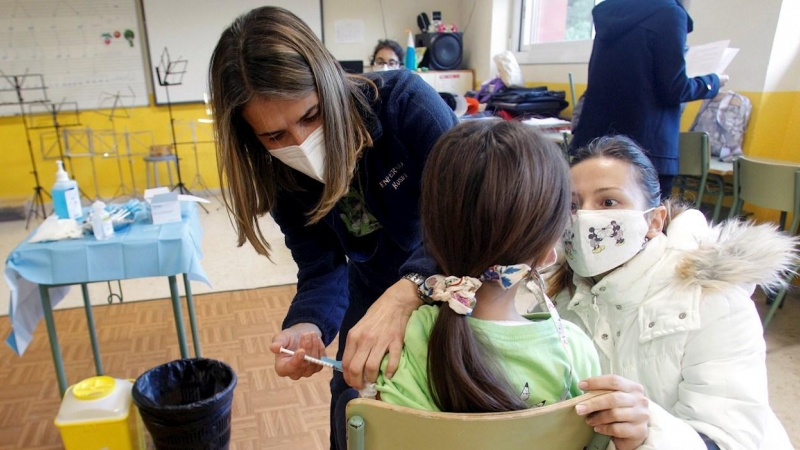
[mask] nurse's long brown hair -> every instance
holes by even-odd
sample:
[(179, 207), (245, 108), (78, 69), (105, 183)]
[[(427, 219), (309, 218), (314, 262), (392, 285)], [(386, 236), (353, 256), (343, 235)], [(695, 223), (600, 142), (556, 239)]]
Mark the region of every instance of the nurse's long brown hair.
[[(569, 218), (570, 190), (567, 162), (557, 147), (530, 127), (516, 122), (474, 121), (460, 124), (445, 134), (436, 144), (429, 157), (423, 174), (421, 208), (422, 228), (426, 244), (445, 275), (478, 277), (489, 267), (496, 264), (507, 265), (544, 260), (562, 234)], [(518, 410), (527, 407), (502, 373), (489, 343), (474, 332), (465, 318), (443, 304), (430, 336), (428, 355), (428, 384), (435, 403), (440, 410), (450, 412), (488, 412)]]
[(216, 138), (218, 167), (224, 201), (237, 229), (239, 246), (248, 240), (258, 253), (269, 256), (270, 246), (259, 228), (258, 218), (272, 210), (278, 188), (297, 189), (293, 171), (283, 164), (270, 163), (271, 158), (242, 116), (242, 111), (246, 104), (255, 99), (301, 99), (315, 92), (319, 99), (326, 148), (324, 188), (319, 202), (309, 214), (309, 223), (315, 223), (327, 214), (339, 199), (348, 191), (358, 156), (364, 147), (372, 145), (372, 140), (362, 115), (372, 111), (362, 85), (369, 84), (375, 93), (375, 85), (365, 78), (345, 75), (339, 64), (309, 27), (290, 11), (276, 7), (260, 7), (240, 16), (223, 32), (212, 55), (209, 71), (209, 80)]

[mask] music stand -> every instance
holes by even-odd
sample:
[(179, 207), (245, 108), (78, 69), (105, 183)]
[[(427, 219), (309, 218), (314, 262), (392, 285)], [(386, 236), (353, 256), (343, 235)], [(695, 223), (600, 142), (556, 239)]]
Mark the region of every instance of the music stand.
[[(18, 104), (25, 131), (26, 139), (35, 183), (33, 196), (30, 203), (25, 228), (28, 229), (31, 217), (41, 215), (42, 219), (47, 218), (42, 193), (52, 198), (50, 194), (41, 186), (40, 182), (28, 124), (24, 108), (26, 104), (43, 103), (49, 103), (47, 96), (43, 74), (31, 74), (7, 75), (0, 70), (0, 106), (13, 105)], [(31, 100), (25, 98), (24, 93), (32, 93), (35, 99)], [(15, 93), (16, 99), (8, 94)]]
[[(49, 122), (43, 125), (35, 125), (28, 128), (32, 130), (49, 129), (54, 129), (56, 141), (60, 159), (68, 166), (67, 170), (71, 175), (74, 180), (75, 176), (74, 168), (72, 164), (72, 158), (69, 154), (65, 154), (62, 142), (62, 129), (81, 125), (79, 118), (78, 106), (77, 102), (67, 102), (64, 98), (60, 103), (56, 104), (52, 103), (39, 103), (29, 105), (29, 116), (34, 117), (41, 112), (34, 110), (34, 106), (41, 107), (43, 113), (45, 110), (50, 116)], [(59, 121), (59, 115), (64, 115), (68, 117), (74, 117), (74, 121), (63, 122)], [(92, 198), (81, 189), (79, 184), (78, 192), (91, 203)]]
[[(166, 96), (169, 116), (172, 140), (171, 145), (175, 153), (176, 161), (176, 167), (178, 182), (171, 190), (178, 189), (181, 194), (193, 194), (185, 185), (182, 180), (180, 160), (176, 136), (175, 125), (175, 120), (173, 117), (169, 92), (169, 86), (178, 86), (182, 84), (182, 78), (186, 72), (187, 60), (183, 59), (171, 60), (167, 47), (165, 47), (161, 55), (159, 64), (155, 68), (159, 85), (164, 87)], [(202, 204), (199, 204), (204, 211), (209, 212)]]
[(129, 147), (127, 150), (127, 156), (129, 164), (132, 188), (129, 189), (124, 180), (123, 171), (121, 160), (122, 156), (119, 148), (115, 123), (115, 118), (130, 118), (129, 108), (135, 103), (135, 93), (129, 85), (129, 94), (121, 94), (120, 90), (113, 94), (102, 91), (99, 101), (99, 107), (102, 108), (109, 103), (112, 103), (108, 113), (101, 112), (101, 110), (96, 111), (97, 113), (108, 117), (111, 124), (113, 145), (114, 151), (117, 159), (120, 182), (119, 186), (111, 198), (114, 199), (124, 196), (136, 197), (138, 191), (136, 187), (135, 180), (132, 157)]

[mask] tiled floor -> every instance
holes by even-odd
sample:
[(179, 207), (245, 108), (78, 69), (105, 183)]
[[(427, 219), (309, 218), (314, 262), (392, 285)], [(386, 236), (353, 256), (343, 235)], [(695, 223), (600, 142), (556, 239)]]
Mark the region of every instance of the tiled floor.
[[(204, 355), (230, 362), (240, 375), (234, 407), (233, 449), (268, 449), (327, 448), (327, 373), (322, 373), (310, 380), (297, 383), (275, 377), (270, 354), (265, 350), (269, 340), (278, 328), (293, 291), (291, 286), (272, 289), (253, 288), (295, 283), (296, 268), (283, 244), (279, 230), (267, 217), (261, 223), (275, 249), (274, 264), (256, 254), (250, 247), (236, 248), (234, 234), (224, 210), (215, 205), (208, 215), (202, 213), (204, 266), (213, 283), (213, 292), (234, 291), (197, 296), (197, 301)], [(167, 284), (145, 279), (122, 282), (126, 304), (95, 309), (105, 366), (112, 376), (134, 377), (146, 369), (179, 357), (169, 301), (128, 304), (132, 301), (168, 297)], [(58, 408), (58, 397), (44, 327), (40, 325), (32, 346), (22, 358), (0, 343), (0, 449), (60, 449), (58, 434), (52, 422)], [(789, 297), (767, 332), (769, 380), (772, 406), (789, 433), (795, 446), (800, 447), (800, 297), (795, 293)], [(63, 347), (70, 383), (92, 374), (91, 349), (85, 335), (85, 323), (80, 308), (57, 312), (55, 316)], [(27, 235), (22, 222), (0, 222), (0, 254), (5, 256)], [(93, 303), (103, 304), (108, 293), (104, 283), (91, 286)], [(0, 315), (7, 312), (8, 289), (0, 282)], [(82, 303), (74, 291), (60, 306), (73, 307)], [(8, 319), (0, 316), (0, 338), (5, 339), (10, 329)], [(760, 313), (766, 313), (762, 295), (756, 295)], [(201, 294), (212, 290), (195, 283), (195, 293)]]

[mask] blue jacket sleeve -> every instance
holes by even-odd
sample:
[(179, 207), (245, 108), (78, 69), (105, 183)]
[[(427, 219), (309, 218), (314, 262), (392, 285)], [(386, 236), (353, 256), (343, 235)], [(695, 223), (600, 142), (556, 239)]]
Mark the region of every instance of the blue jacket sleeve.
[[(418, 76), (412, 76), (392, 106), (398, 110), (393, 111), (393, 117), (397, 118), (397, 133), (403, 143), (410, 151), (413, 158), (420, 162), (420, 168), (422, 169), (432, 148), (441, 135), (457, 124), (458, 120), (453, 112), (442, 99), (438, 93)], [(437, 265), (425, 248), (424, 243), (418, 247), (401, 267), (399, 275), (415, 272), (427, 277), (437, 272)]]
[(652, 31), (650, 37), (651, 47), (653, 51), (655, 86), (657, 94), (665, 104), (676, 105), (685, 102), (715, 97), (720, 89), (720, 82), (717, 74), (711, 74), (690, 78), (686, 74), (686, 66), (684, 56), (687, 32), (687, 15), (683, 9), (675, 5), (675, 7), (667, 8), (661, 14), (659, 23)]
[(313, 323), (322, 331), (322, 339), (326, 346), (334, 339), (339, 330), (348, 302), (347, 268), (345, 254), (332, 230), (322, 222), (306, 226), (307, 218), (305, 214), (290, 197), (288, 193), (279, 191), (275, 205), (271, 213), (285, 237), (285, 242), (299, 268), (298, 274), (297, 293), (282, 324), (283, 329), (299, 323)]

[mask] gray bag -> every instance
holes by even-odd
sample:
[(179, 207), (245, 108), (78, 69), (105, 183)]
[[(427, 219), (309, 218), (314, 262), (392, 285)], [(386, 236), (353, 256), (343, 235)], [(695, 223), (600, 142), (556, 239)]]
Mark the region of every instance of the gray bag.
[(752, 104), (748, 98), (732, 91), (722, 92), (713, 99), (704, 100), (689, 131), (706, 132), (709, 137), (709, 144), (712, 156), (717, 156), (721, 161), (730, 162), (743, 154), (742, 145), (752, 109)]

